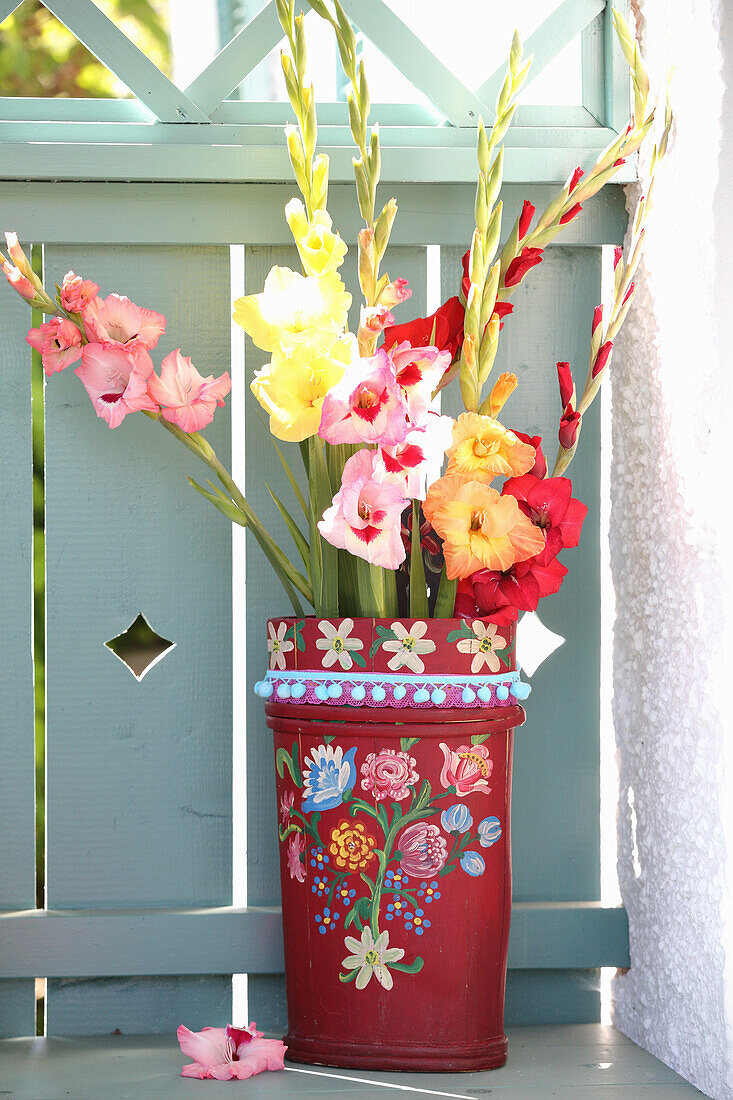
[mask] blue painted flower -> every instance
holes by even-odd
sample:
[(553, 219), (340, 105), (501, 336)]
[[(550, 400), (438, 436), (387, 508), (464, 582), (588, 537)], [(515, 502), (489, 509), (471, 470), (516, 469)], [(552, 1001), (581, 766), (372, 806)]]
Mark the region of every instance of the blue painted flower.
[(392, 902), (388, 904), (386, 912), (386, 920), (392, 920), (401, 917), (407, 918), (409, 912), (408, 903), (399, 893), (393, 894)]
[(302, 806), (303, 813), (334, 808), (342, 804), (344, 792), (353, 788), (356, 781), (355, 753), (356, 747), (349, 749), (345, 754), (340, 746), (327, 745), (323, 744), (311, 750), (310, 757), (305, 758), (303, 771), (304, 787)]
[(317, 868), (319, 870), (325, 870), (325, 865), (329, 863), (329, 856), (324, 851), (323, 847), (311, 847), (310, 852), (311, 857), (310, 862), (311, 867)]
[(478, 852), (472, 851), (465, 851), (460, 858), (460, 863), (464, 872), (474, 877), (479, 877), (485, 872), (485, 863), (483, 858)]
[(486, 817), (480, 823), (478, 827), (479, 838), (481, 846), (485, 847), (489, 847), (495, 843), (502, 835), (502, 828), (498, 817)]
[(438, 884), (437, 880), (434, 880), (430, 882), (423, 881), (420, 885), (420, 889), (416, 892), (418, 897), (424, 897), (425, 903), (430, 903), (441, 898), (441, 893), (438, 889)]
[(312, 891), (319, 897), (326, 895), (328, 891), (328, 881), (322, 877), (320, 878), (315, 878), (312, 887)]
[(414, 930), (417, 935), (422, 935), (425, 929), (431, 927), (431, 921), (425, 917), (423, 908), (416, 908), (414, 914), (410, 913), (405, 914), (405, 929), (408, 931)]
[(349, 906), (356, 893), (355, 889), (349, 887), (348, 883), (342, 882), (337, 888), (335, 892), (335, 900), (339, 901), (345, 906)]
[(408, 876), (400, 869), (387, 869), (385, 877), (385, 889), (388, 891), (392, 889), (400, 890), (410, 881)]
[(469, 830), (473, 823), (473, 818), (468, 808), (465, 804), (457, 803), (442, 812), (441, 817), (441, 823), (445, 832), (452, 832), (463, 834)]
[(318, 926), (319, 933), (324, 934), (330, 929), (333, 930), (339, 918), (339, 913), (331, 911), (328, 907), (324, 907), (323, 914), (315, 914), (314, 920)]

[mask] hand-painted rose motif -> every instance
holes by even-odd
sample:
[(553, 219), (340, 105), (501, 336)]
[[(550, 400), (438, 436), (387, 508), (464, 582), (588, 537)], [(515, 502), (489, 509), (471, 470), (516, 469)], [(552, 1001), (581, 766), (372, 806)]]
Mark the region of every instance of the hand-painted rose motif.
[(324, 637), (316, 640), (316, 648), (325, 651), (322, 661), (323, 667), (330, 667), (338, 663), (343, 670), (348, 670), (352, 668), (354, 661), (350, 651), (363, 649), (363, 643), (360, 639), (349, 637), (354, 627), (354, 620), (346, 617), (337, 628), (331, 623), (325, 620), (318, 623), (318, 627)]
[(461, 803), (456, 803), (441, 813), (441, 825), (446, 832), (454, 832), (463, 834), (469, 830), (473, 824), (473, 818), (467, 806)]
[(353, 788), (356, 781), (356, 769), (354, 761), (357, 747), (350, 748), (345, 754), (341, 746), (323, 745), (312, 749), (310, 756), (305, 758), (303, 777), (304, 782), (302, 808), (303, 812), (334, 808), (342, 803), (345, 791)]
[(269, 660), (269, 666), (271, 670), (277, 669), (284, 670), (286, 666), (285, 658), (284, 654), (294, 649), (294, 644), (292, 640), (286, 639), (287, 625), (285, 622), (279, 624), (276, 631), (272, 623), (268, 623), (268, 632), (269, 636), (267, 644), (268, 651), (270, 655)]
[(404, 666), (415, 673), (422, 674), (425, 670), (425, 665), (420, 656), (435, 651), (436, 645), (434, 641), (424, 638), (428, 625), (422, 621), (416, 621), (408, 631), (400, 622), (393, 622), (390, 627), (397, 638), (386, 640), (382, 643), (384, 650), (395, 654), (388, 662), (388, 666), (393, 672)]
[(498, 841), (502, 834), (502, 828), (499, 819), (494, 816), (485, 818), (478, 824), (479, 844), (484, 847), (489, 847)]
[(404, 948), (388, 948), (389, 936), (384, 930), (375, 941), (370, 928), (367, 924), (362, 931), (360, 941), (350, 936), (345, 937), (344, 944), (351, 954), (343, 960), (342, 965), (346, 971), (359, 970), (355, 983), (357, 989), (365, 989), (373, 975), (386, 991), (393, 988), (393, 978), (387, 966), (402, 959), (404, 955)]
[(462, 638), (457, 643), (457, 647), (460, 652), (474, 655), (471, 665), (471, 674), (478, 673), (486, 663), (491, 673), (499, 673), (502, 664), (494, 651), (504, 649), (508, 643), (504, 637), (497, 634), (497, 626), (493, 623), (486, 624), (479, 620), (472, 622), (473, 638)]
[(373, 792), (376, 802), (387, 798), (397, 801), (402, 801), (411, 795), (410, 787), (419, 781), (419, 775), (415, 768), (416, 763), (415, 758), (403, 751), (392, 749), (382, 749), (377, 753), (369, 753), (361, 767), (361, 772), (364, 777), (361, 782), (361, 790)]
[(404, 829), (398, 839), (397, 844), (401, 854), (400, 867), (409, 875), (417, 877), (426, 877), (438, 872), (445, 864), (448, 855), (447, 842), (436, 825), (418, 821)]
[(375, 858), (373, 850), (376, 844), (375, 838), (368, 834), (363, 823), (344, 819), (332, 830), (329, 851), (334, 858), (335, 865), (352, 873), (365, 868)]
[(460, 864), (465, 873), (473, 877), (479, 877), (485, 872), (485, 862), (482, 856), (478, 852), (472, 851), (465, 851), (460, 858)]
[(302, 833), (296, 832), (291, 837), (289, 842), (287, 855), (288, 869), (291, 877), (302, 883), (305, 879), (305, 869), (303, 857), (305, 850), (305, 846)]
[(441, 774), (441, 782), (444, 787), (455, 787), (457, 797), (465, 797), (474, 792), (489, 793), (491, 789), (488, 784), (488, 778), (494, 768), (486, 745), (462, 745), (455, 751), (442, 742), (439, 746), (444, 755), (444, 764)]

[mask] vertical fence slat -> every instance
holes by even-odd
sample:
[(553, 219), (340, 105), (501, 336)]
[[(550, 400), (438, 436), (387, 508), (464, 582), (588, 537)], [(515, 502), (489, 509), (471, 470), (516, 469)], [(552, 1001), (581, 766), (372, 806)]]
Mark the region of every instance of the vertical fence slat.
[[(266, 728), (262, 703), (254, 697), (248, 707), (247, 791), (248, 837), (248, 901), (250, 905), (276, 905), (280, 903), (279, 862), (271, 732)], [(259, 418), (255, 399), (248, 393), (246, 421), (247, 445), (247, 495), (254, 508), (272, 530), (283, 534), (283, 546), (289, 541), (264, 484), (265, 479), (297, 514), (297, 509), (266, 430)], [(269, 616), (290, 612), (287, 598), (256, 546), (251, 541), (247, 556), (247, 680), (249, 687), (262, 676), (266, 667), (265, 621)], [(281, 975), (250, 975), (248, 982), (250, 1015), (261, 1027), (276, 1030), (285, 1024), (284, 980)], [(426, 249), (397, 247), (389, 250), (387, 268), (392, 278), (400, 275), (408, 279), (414, 292), (404, 317), (424, 313), (426, 286)], [(259, 293), (273, 263), (301, 270), (295, 248), (248, 247), (245, 264), (245, 293)], [(350, 329), (356, 331), (360, 294), (356, 273), (356, 247), (352, 244), (341, 272), (353, 299)], [(245, 358), (247, 383), (269, 356), (255, 347), (247, 337)], [(301, 464), (297, 445), (283, 445), (296, 476), (300, 476)]]
[[(4, 486), (0, 495), (0, 528), (2, 535), (3, 581), (3, 611), (0, 622), (0, 712), (2, 719), (0, 749), (0, 909), (27, 909), (35, 906), (34, 711), (32, 648), (32, 468), (31, 371), (30, 350), (24, 338), (31, 318), (26, 304), (4, 287), (0, 300), (0, 330), (3, 334), (0, 376), (0, 409), (3, 413), (0, 440)], [(0, 1037), (35, 1034), (34, 983), (32, 979), (0, 982)]]
[[(143, 416), (133, 416), (112, 432), (95, 414), (78, 379), (69, 371), (52, 379), (47, 389), (47, 797), (48, 905), (54, 907), (221, 905), (231, 901), (231, 535), (229, 523), (187, 486), (186, 472), (204, 480), (208, 471), (163, 430)], [(181, 346), (206, 375), (229, 367), (229, 254), (227, 248), (122, 247), (47, 248), (46, 264), (50, 282), (72, 269), (167, 316), (169, 328), (153, 355), (156, 366), (167, 351)], [(202, 979), (182, 977), (106, 982), (49, 981), (48, 1031), (59, 1034), (129, 1031), (169, 1031), (184, 1018), (191, 1027), (228, 1022), (230, 977)], [(139, 683), (103, 643), (126, 629), (140, 611), (175, 647)], [(207, 437), (228, 462), (230, 429), (228, 410), (220, 409)]]
[[(537, 612), (545, 625), (568, 640), (532, 676), (533, 693), (527, 704), (527, 723), (517, 732), (514, 763), (512, 849), (515, 901), (598, 900), (600, 896), (599, 683), (600, 657), (600, 595), (599, 542), (600, 456), (597, 406), (585, 418), (579, 452), (570, 470), (574, 494), (589, 507), (579, 547), (562, 555), (569, 570), (559, 594), (542, 600)], [(547, 250), (541, 267), (531, 273), (512, 297), (516, 313), (506, 319), (493, 378), (508, 370), (518, 374), (519, 386), (500, 417), (507, 426), (541, 437), (550, 469), (556, 457), (560, 404), (555, 363), (568, 360), (580, 386), (586, 374), (592, 310), (600, 299), (601, 249), (554, 247)], [(516, 1010), (514, 1004), (514, 979), (509, 976), (507, 1016), (510, 1022), (543, 1022), (552, 1022), (552, 1012), (561, 1011), (561, 1019), (597, 1020), (598, 994), (571, 973), (533, 972), (518, 979)], [(460, 250), (444, 249), (442, 256), (443, 296), (455, 293), (460, 275)], [(460, 411), (458, 390), (444, 391), (444, 409), (454, 415)], [(525, 1007), (532, 1001), (534, 1018), (529, 1020)]]

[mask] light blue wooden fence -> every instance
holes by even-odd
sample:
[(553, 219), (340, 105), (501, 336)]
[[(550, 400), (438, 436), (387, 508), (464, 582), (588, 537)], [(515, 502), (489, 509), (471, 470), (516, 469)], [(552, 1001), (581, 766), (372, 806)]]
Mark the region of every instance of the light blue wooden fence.
[[(3, 617), (0, 622), (2, 728), (0, 746), (0, 1035), (34, 1033), (34, 977), (48, 977), (47, 1028), (49, 1034), (169, 1031), (184, 1019), (191, 1027), (225, 1023), (231, 1014), (231, 974), (249, 973), (250, 1018), (276, 1029), (284, 1020), (272, 747), (258, 700), (246, 695), (246, 770), (232, 774), (232, 692), (262, 675), (264, 619), (283, 608), (279, 591), (254, 546), (247, 551), (245, 606), (234, 606), (235, 622), (246, 616), (246, 655), (232, 668), (232, 535), (223, 519), (187, 488), (184, 473), (199, 474), (194, 461), (148, 420), (131, 418), (113, 433), (94, 416), (82, 387), (70, 372), (53, 378), (46, 388), (47, 908), (34, 910), (34, 776), (31, 638), (31, 413), (27, 316), (18, 298), (1, 293), (0, 445), (2, 452)], [(114, 68), (145, 102), (2, 102), (0, 204), (4, 226), (41, 245), (50, 282), (71, 268), (168, 316), (161, 352), (180, 346), (208, 373), (229, 367), (231, 276), (255, 292), (272, 264), (295, 260), (281, 212), (291, 194), (276, 105), (220, 102), (273, 39), (271, 4), (184, 96), (125, 53)], [(600, 906), (599, 799), (599, 425), (591, 417), (575, 469), (575, 490), (591, 507), (582, 542), (561, 593), (542, 605), (542, 619), (569, 640), (535, 676), (527, 724), (517, 737), (514, 826), (515, 899), (507, 1015), (512, 1022), (591, 1020), (598, 1016), (597, 968), (628, 964), (625, 915)], [(425, 311), (435, 259), (443, 297), (455, 292), (472, 224), (473, 131), (461, 113), (468, 93), (442, 74), (436, 110), (460, 125), (442, 125), (413, 108), (384, 108), (385, 196), (396, 190), (400, 206), (388, 267), (414, 287), (410, 313)], [(625, 226), (623, 195), (610, 188), (568, 230), (516, 294), (516, 315), (506, 323), (500, 366), (520, 374), (516, 427), (553, 439), (558, 417), (554, 361), (586, 362), (592, 308), (600, 298), (601, 245), (621, 243)], [(608, 18), (601, 2), (562, 4), (566, 37), (583, 30), (588, 104), (555, 120), (528, 107), (511, 142), (504, 198), (508, 226), (525, 198), (542, 205), (552, 183), (592, 156), (624, 115), (617, 68), (606, 53)], [(218, 413), (208, 437), (226, 460), (232, 434), (246, 445), (246, 493), (263, 516), (278, 526), (262, 477), (287, 499), (266, 433), (250, 401), (245, 416), (232, 424), (230, 406)], [(351, 245), (358, 230), (342, 105), (324, 109), (323, 144), (333, 152), (332, 215)], [(104, 645), (140, 613), (175, 646), (139, 683)], [(49, 0), (49, 7), (76, 32), (88, 8), (87, 0)], [(232, 908), (232, 871), (247, 860), (247, 908)], [(232, 805), (245, 795), (247, 836), (232, 839)], [(87, 41), (113, 68), (116, 36), (106, 27), (101, 42)], [(264, 356), (247, 342), (243, 389)], [(351, 0), (349, 14), (367, 21), (372, 6)], [(169, 117), (179, 109), (205, 120), (178, 124)]]

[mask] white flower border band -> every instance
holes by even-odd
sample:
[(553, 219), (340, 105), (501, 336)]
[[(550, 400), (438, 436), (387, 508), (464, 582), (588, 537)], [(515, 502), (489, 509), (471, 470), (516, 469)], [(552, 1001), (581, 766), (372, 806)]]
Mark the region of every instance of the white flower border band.
[(262, 698), (282, 702), (360, 706), (433, 707), (498, 707), (527, 699), (532, 687), (520, 679), (519, 672), (514, 671), (493, 675), (448, 675), (444, 676), (390, 675), (362, 673), (336, 674), (308, 670), (283, 672), (270, 670), (254, 687), (255, 694)]

